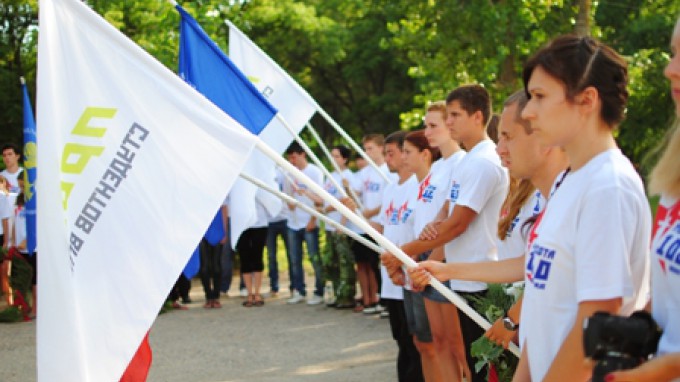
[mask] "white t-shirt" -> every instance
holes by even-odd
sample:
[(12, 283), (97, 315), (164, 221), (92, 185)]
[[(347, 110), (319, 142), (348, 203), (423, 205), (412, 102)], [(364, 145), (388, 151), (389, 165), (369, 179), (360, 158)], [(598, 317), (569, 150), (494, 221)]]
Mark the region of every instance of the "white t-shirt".
[(9, 224), (9, 220), (13, 217), (12, 206), (10, 202), (9, 195), (3, 194), (5, 193), (0, 192), (0, 234), (10, 235), (10, 232), (4, 232), (2, 227), (1, 220), (8, 219), (8, 229), (11, 231)]
[(9, 192), (13, 194), (19, 194), (20, 192), (19, 186), (18, 183), (18, 178), (21, 173), (22, 175), (23, 169), (21, 168), (20, 167), (18, 171), (14, 173), (10, 173), (7, 169), (1, 171), (0, 174), (1, 175), (5, 178), (6, 178), (9, 184)]
[[(331, 175), (338, 184), (342, 185), (342, 179), (348, 179), (350, 186), (354, 183), (354, 173), (348, 169), (344, 169), (340, 175), (337, 171), (332, 171)], [(326, 179), (324, 183), (324, 189), (332, 196), (340, 200), (342, 194), (329, 179)], [(335, 210), (328, 213), (327, 217), (338, 223), (342, 223), (343, 217), (341, 213)], [(355, 232), (360, 232), (361, 230), (354, 224), (347, 219), (344, 224), (347, 228)], [(336, 228), (329, 224), (325, 224), (325, 230), (328, 231), (335, 232)], [(327, 202), (325, 206), (329, 206)]]
[[(17, 246), (23, 241), (27, 239), (26, 221), (25, 208), (17, 206), (14, 212), (14, 236), (12, 240), (12, 245)], [(19, 251), (22, 253), (27, 253), (26, 248)]]
[(266, 191), (262, 189), (258, 188), (256, 192), (255, 202), (256, 212), (256, 221), (248, 228), (258, 228), (267, 227), (270, 219), (270, 217), (264, 205), (261, 201), (258, 194), (265, 193)]
[[(446, 260), (450, 263), (459, 262), (471, 263), (497, 260), (496, 248), (497, 226), (500, 208), (507, 194), (509, 183), (509, 177), (506, 169), (501, 166), (500, 158), (495, 150), (495, 144), (490, 140), (483, 140), (476, 145), (468, 152), (452, 174), (449, 198), (449, 215), (456, 205), (464, 206), (476, 211), (477, 215), (468, 226), (467, 230), (444, 246)], [(475, 292), (487, 289), (486, 283), (470, 281), (451, 280), (451, 289), (455, 291)]]
[[(303, 183), (298, 180), (291, 177), (290, 180), (287, 180), (285, 185), (286, 193), (293, 196), (293, 198), (310, 207), (314, 208), (314, 201), (305, 195), (302, 195), (295, 190), (305, 191), (309, 188)], [(297, 230), (305, 228), (311, 218), (310, 214), (300, 208), (294, 208), (293, 210), (289, 210), (288, 215), (287, 225), (290, 229)], [(323, 186), (323, 175), (321, 170), (316, 166), (312, 164), (307, 164), (307, 166), (301, 171), (321, 187)], [(294, 184), (290, 184), (291, 180)], [(316, 224), (318, 228), (318, 220)]]
[(656, 217), (656, 230), (651, 252), (652, 262), (652, 313), (654, 318), (664, 331), (659, 344), (658, 355), (676, 352), (680, 352), (680, 223), (680, 199), (673, 199), (662, 195)]
[(543, 212), (529, 234), (525, 270), (525, 289), (521, 315), (522, 319), (521, 332), (525, 340), (532, 381), (542, 381), (568, 333), (574, 325), (579, 303), (583, 301), (604, 300), (623, 297), (623, 305), (620, 313), (626, 315), (644, 306), (648, 297), (649, 283), (649, 240), (651, 233), (651, 214), (641, 180), (628, 159), (616, 148), (597, 155), (579, 170), (557, 178), (561, 184), (555, 190)]
[(417, 238), (422, 230), (428, 223), (432, 222), (446, 201), (449, 195), (449, 187), (451, 180), (451, 176), (455, 169), (465, 156), (465, 152), (461, 150), (451, 155), (447, 158), (443, 158), (433, 163), (429, 174), (419, 184), (415, 201), (414, 233)]
[[(270, 217), (269, 222), (272, 223), (279, 222), (287, 219), (289, 210), (284, 203), (280, 211), (276, 216)], [(285, 177), (282, 172), (280, 168), (276, 167), (275, 172), (275, 181), (278, 185), (279, 191), (284, 191), (284, 179)]]
[[(418, 184), (415, 176), (412, 176), (401, 184), (393, 183), (388, 185), (384, 190), (381, 210), (379, 216), (379, 222), (384, 228), (383, 235), (398, 247), (415, 239), (413, 232), (413, 195), (415, 195), (418, 189)], [(393, 284), (384, 266), (381, 264), (382, 285), (381, 288), (381, 297), (385, 298), (403, 300), (403, 289), (399, 286)]]
[[(371, 166), (367, 166), (356, 173), (355, 176), (354, 188), (359, 194), (364, 208), (370, 210), (381, 206), (383, 192), (386, 185), (388, 184), (380, 173)], [(382, 172), (389, 176), (389, 170), (386, 164), (382, 163), (379, 167)], [(379, 224), (379, 219), (377, 215), (374, 215), (370, 220)]]
[(526, 201), (509, 227), (504, 240), (497, 240), (497, 251), (499, 260), (504, 260), (523, 256), (526, 250), (527, 238), (528, 234), (527, 229), (523, 229), (524, 223), (529, 219), (539, 214), (543, 209), (545, 205), (545, 200), (541, 194), (537, 189)]

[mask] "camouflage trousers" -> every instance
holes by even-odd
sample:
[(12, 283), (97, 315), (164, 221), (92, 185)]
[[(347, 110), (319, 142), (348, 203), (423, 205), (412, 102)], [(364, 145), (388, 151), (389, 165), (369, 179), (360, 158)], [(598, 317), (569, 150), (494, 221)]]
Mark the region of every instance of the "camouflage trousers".
[(336, 298), (337, 304), (353, 304), (356, 291), (356, 273), (354, 265), (354, 257), (351, 250), (352, 239), (344, 234), (336, 232), (326, 231), (326, 244), (322, 256), (322, 265), (324, 277), (324, 281), (331, 281), (332, 283)]

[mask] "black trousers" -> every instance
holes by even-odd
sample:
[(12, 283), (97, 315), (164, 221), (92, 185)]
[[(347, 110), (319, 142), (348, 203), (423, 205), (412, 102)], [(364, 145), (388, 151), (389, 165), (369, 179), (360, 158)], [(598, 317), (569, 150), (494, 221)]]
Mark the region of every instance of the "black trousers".
[(387, 308), (389, 313), (389, 320), (393, 338), (397, 343), (398, 348), (397, 367), (398, 382), (424, 382), (420, 355), (413, 342), (413, 336), (409, 333), (403, 301), (391, 299), (382, 299)]
[[(486, 382), (486, 378), (488, 373), (488, 365), (485, 365), (479, 372), (475, 372), (475, 358), (471, 356), (470, 352), (472, 343), (484, 335), (485, 331), (474, 321), (459, 309), (458, 312), (465, 349), (467, 363), (472, 375), (472, 382)], [(482, 297), (486, 295), (487, 291), (474, 292), (463, 292), (457, 291), (455, 292), (465, 299), (470, 303), (469, 296), (475, 296)]]
[(200, 269), (201, 279), (205, 294), (206, 300), (217, 299), (219, 298), (222, 271), (221, 266), (221, 257), (222, 245), (219, 243), (213, 247), (204, 237), (199, 246), (200, 258), (201, 262)]

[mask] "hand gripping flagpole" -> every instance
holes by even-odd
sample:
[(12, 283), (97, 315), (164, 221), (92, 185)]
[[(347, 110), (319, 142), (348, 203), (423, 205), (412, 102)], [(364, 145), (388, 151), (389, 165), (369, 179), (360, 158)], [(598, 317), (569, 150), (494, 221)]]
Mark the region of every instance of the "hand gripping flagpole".
[[(286, 161), (278, 154), (259, 139), (256, 139), (256, 146), (259, 150), (269, 157), (285, 170), (307, 185), (311, 191), (315, 193), (331, 205), (346, 218), (363, 230), (377, 242), (382, 248), (394, 255), (408, 268), (412, 268), (417, 266), (416, 262), (408, 256), (398, 247), (375, 230), (372, 226), (355, 214), (335, 198), (328, 194), (325, 190), (302, 173), (302, 172)], [(444, 296), (485, 330), (490, 328), (491, 324), (487, 321), (477, 312), (468, 305), (466, 301), (435, 278), (430, 277), (429, 284)], [(519, 357), (520, 353), (518, 347), (511, 343), (509, 349), (514, 354)]]
[(361, 236), (340, 223), (319, 212), (313, 208), (270, 186), (263, 182), (246, 174), (242, 173), (239, 175), (246, 180), (278, 197), (284, 201), (293, 204), (321, 220), (341, 231), (359, 242), (368, 248), (379, 254), (385, 251), (381, 247)]
[[(334, 160), (330, 152), (318, 133), (309, 122), (306, 126), (310, 132), (318, 142), (321, 149), (328, 158), (334, 169), (342, 178), (342, 171)], [(352, 198), (353, 198), (357, 205), (360, 211), (365, 209), (361, 202), (359, 198), (356, 194), (353, 188), (350, 186), (348, 189)]]

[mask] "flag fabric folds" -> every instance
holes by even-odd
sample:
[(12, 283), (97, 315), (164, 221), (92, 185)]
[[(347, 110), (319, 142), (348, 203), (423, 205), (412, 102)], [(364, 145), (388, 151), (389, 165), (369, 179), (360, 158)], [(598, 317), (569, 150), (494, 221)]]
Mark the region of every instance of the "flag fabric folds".
[(243, 74), (208, 36), (192, 16), (187, 13), (180, 5), (175, 6), (181, 16), (180, 35), (179, 70), (180, 75), (209, 99), (243, 126), (254, 134), (259, 134), (273, 118), (277, 111), (248, 80)]
[[(175, 7), (181, 15), (179, 73), (182, 78), (250, 131), (261, 136), (270, 124), (279, 123), (274, 117), (277, 111), (205, 32), (191, 15), (180, 6)], [(257, 220), (255, 198), (260, 200), (271, 216), (277, 215), (282, 207), (281, 201), (275, 197), (266, 193), (256, 193), (257, 187), (239, 178), (231, 191), (229, 206), (231, 244), (234, 249), (242, 232), (254, 224)], [(271, 185), (275, 184), (275, 166), (272, 160), (263, 155), (256, 150), (242, 171)], [(287, 147), (294, 137), (287, 133), (275, 144), (283, 144)], [(256, 119), (252, 118), (252, 113), (260, 113), (264, 118)], [(264, 141), (269, 144), (273, 142)]]
[(37, 165), (42, 171), (37, 187), (39, 216), (37, 226), (40, 237), (39, 280), (41, 295), (40, 317), (37, 323), (37, 369), (39, 381), (118, 381), (153, 322), (173, 285), (240, 172), (256, 142), (253, 135), (78, 0), (40, 0), (37, 123), (43, 127), (37, 137)]
[(27, 248), (28, 253), (32, 255), (35, 251), (37, 243), (36, 224), (36, 196), (35, 187), (37, 175), (36, 162), (36, 127), (32, 108), (26, 84), (22, 82), (23, 102), (23, 118), (24, 150), (23, 154), (24, 158), (24, 187), (26, 220)]
[[(302, 130), (318, 108), (316, 101), (293, 79), (275, 62), (231, 22), (227, 21), (229, 28), (229, 56), (233, 62), (253, 83), (262, 94), (266, 97), (268, 101), (278, 109), (280, 114), (294, 131), (298, 133)], [(261, 139), (276, 151), (283, 153), (291, 141), (290, 133), (280, 122), (275, 120), (260, 134)]]

